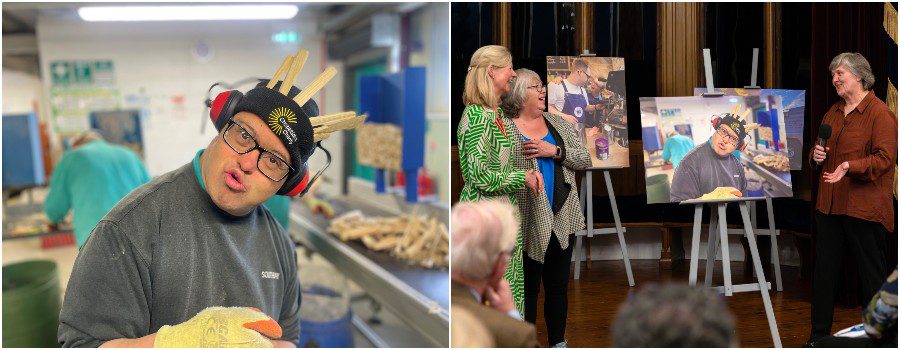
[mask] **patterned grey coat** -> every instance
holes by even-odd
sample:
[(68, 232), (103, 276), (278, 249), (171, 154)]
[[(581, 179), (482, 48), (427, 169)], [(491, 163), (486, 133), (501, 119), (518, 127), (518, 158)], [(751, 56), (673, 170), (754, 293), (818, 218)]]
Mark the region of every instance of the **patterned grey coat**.
[[(548, 127), (562, 150), (563, 157), (556, 161), (557, 174), (562, 174), (563, 181), (559, 181), (560, 176), (556, 176), (554, 193), (556, 206), (552, 206), (545, 191), (541, 191), (539, 196), (530, 195), (528, 187), (516, 191), (515, 195), (522, 219), (521, 228), (524, 235), (525, 250), (530, 258), (542, 263), (551, 237), (554, 233), (562, 249), (567, 249), (569, 245), (569, 236), (577, 231), (585, 228), (585, 219), (578, 198), (575, 170), (583, 170), (591, 166), (590, 156), (573, 127), (560, 116), (544, 112), (543, 117), (548, 123)], [(513, 141), (512, 152), (513, 164), (517, 170), (526, 171), (530, 169), (540, 171), (536, 159), (526, 159), (522, 151), (523, 136), (510, 118), (503, 118), (504, 127)]]

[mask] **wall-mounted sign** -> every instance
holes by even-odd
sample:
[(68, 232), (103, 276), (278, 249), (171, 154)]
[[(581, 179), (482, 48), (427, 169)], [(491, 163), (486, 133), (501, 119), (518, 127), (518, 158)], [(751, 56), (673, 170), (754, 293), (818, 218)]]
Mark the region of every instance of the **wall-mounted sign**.
[(49, 91), (50, 97), (52, 125), (57, 132), (64, 133), (74, 133), (84, 131), (89, 127), (88, 116), (90, 112), (100, 110), (113, 110), (119, 107), (119, 93), (116, 86), (113, 60), (79, 60), (77, 61), (50, 61), (49, 68), (51, 85)]

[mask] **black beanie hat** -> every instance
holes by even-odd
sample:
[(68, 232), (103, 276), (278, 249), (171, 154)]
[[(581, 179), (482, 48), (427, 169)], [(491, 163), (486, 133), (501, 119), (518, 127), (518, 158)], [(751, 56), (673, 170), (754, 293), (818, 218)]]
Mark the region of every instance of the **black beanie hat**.
[(236, 107), (235, 112), (250, 112), (262, 119), (281, 141), (289, 152), (294, 171), (289, 174), (288, 178), (305, 168), (305, 164), (313, 152), (315, 147), (313, 129), (309, 118), (318, 116), (319, 110), (315, 101), (311, 99), (301, 107), (292, 99), (302, 91), (292, 85), (287, 97), (279, 92), (281, 80), (271, 89), (267, 88), (268, 80), (262, 80), (259, 84), (245, 94)]
[(741, 120), (734, 114), (727, 113), (719, 117), (714, 127), (717, 128), (721, 125), (725, 125), (732, 129), (738, 136), (738, 147), (742, 146), (744, 141), (743, 141), (746, 136), (746, 129), (745, 122)]

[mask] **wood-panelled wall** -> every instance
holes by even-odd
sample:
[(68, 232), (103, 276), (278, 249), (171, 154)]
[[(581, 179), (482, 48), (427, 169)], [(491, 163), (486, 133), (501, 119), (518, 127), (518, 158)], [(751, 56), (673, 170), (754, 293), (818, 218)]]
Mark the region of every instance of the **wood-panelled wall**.
[(694, 87), (700, 86), (705, 81), (701, 78), (703, 74), (702, 51), (701, 43), (703, 36), (703, 3), (659, 3), (657, 9), (658, 28), (657, 55), (658, 62), (657, 79), (657, 96), (692, 96)]
[(496, 44), (507, 48), (511, 48), (512, 38), (512, 22), (511, 3), (507, 2), (495, 4), (494, 36)]
[(764, 88), (776, 88), (781, 86), (781, 60), (780, 56), (781, 48), (781, 4), (777, 3), (766, 3), (764, 6), (764, 25), (765, 47), (760, 54), (761, 60), (760, 64), (764, 69), (764, 80), (759, 81), (761, 77), (758, 77), (758, 85)]
[(593, 34), (594, 30), (593, 11), (593, 3), (578, 3), (576, 6), (576, 45), (579, 55), (585, 50), (595, 53), (593, 46)]

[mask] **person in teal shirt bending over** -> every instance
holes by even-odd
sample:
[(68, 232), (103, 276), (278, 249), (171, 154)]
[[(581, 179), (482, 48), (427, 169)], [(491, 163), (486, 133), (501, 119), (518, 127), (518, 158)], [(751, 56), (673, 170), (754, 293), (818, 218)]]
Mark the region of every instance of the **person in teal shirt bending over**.
[(662, 158), (664, 161), (672, 164), (673, 168), (677, 168), (683, 157), (691, 150), (695, 147), (693, 140), (689, 137), (674, 131), (669, 134), (669, 135), (664, 144)]
[(109, 144), (97, 131), (87, 131), (78, 136), (73, 143), (72, 149), (65, 152), (53, 171), (50, 182), (50, 190), (45, 202), (45, 212), (51, 223), (57, 223), (63, 220), (70, 209), (74, 211), (74, 233), (78, 247), (81, 248), (96, 225), (121, 199), (134, 189), (151, 180), (138, 155), (125, 147)]

